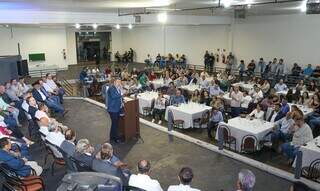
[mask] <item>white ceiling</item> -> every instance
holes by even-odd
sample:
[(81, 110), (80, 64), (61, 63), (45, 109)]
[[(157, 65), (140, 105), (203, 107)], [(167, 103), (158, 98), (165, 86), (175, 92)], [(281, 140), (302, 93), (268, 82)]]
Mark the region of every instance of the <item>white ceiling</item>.
[[(131, 13), (144, 11), (144, 8), (160, 8), (158, 7), (176, 9), (188, 9), (208, 7), (213, 7), (218, 5), (218, 0), (0, 0), (0, 9), (11, 10), (9, 9), (18, 10), (34, 10), (57, 11), (84, 12), (118, 12), (118, 8), (123, 13)], [(259, 15), (282, 14), (287, 14), (298, 13), (301, 2), (297, 2), (296, 0), (292, 0), (292, 2), (276, 4), (261, 5), (257, 6), (253, 6), (246, 12), (250, 15)], [(170, 14), (180, 14), (203, 15), (229, 15), (233, 13), (232, 9), (226, 9), (220, 8), (215, 10), (204, 9), (185, 11), (174, 11)], [(234, 4), (242, 4), (246, 2), (246, 0), (234, 0)], [(274, 1), (276, 0), (251, 0), (254, 2), (267, 2)], [(285, 0), (277, 0), (281, 2)], [(146, 9), (147, 11), (151, 11), (150, 9)]]

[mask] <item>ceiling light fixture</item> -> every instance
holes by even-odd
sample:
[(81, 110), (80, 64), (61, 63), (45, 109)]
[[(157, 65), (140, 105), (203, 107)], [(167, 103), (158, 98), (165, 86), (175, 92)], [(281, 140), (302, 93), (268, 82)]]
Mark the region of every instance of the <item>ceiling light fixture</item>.
[(97, 29), (98, 27), (98, 25), (96, 24), (94, 24), (92, 25), (93, 29)]
[(246, 0), (247, 7), (250, 8), (251, 8), (252, 4), (253, 4), (253, 0)]
[(129, 24), (128, 27), (130, 29), (134, 28), (133, 27), (132, 24)]
[(157, 16), (158, 21), (161, 23), (166, 23), (168, 16), (167, 18), (167, 13), (165, 12), (161, 13), (160, 12)]
[(306, 12), (307, 8), (307, 0), (304, 0), (301, 5), (300, 8), (301, 12)]
[(120, 29), (122, 27), (118, 24), (114, 27), (116, 27), (116, 29)]
[(233, 1), (234, 0), (222, 0), (222, 4), (225, 8), (229, 8), (231, 5)]
[(78, 29), (81, 27), (80, 24), (76, 23), (78, 24), (75, 24), (75, 28)]

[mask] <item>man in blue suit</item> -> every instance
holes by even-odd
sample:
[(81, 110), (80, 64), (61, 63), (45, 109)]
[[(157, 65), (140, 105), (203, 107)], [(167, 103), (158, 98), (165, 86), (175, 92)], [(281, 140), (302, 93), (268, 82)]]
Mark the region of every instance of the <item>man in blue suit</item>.
[[(9, 139), (7, 138), (1, 138), (0, 141), (0, 161), (1, 161), (13, 170), (18, 176), (25, 177), (31, 175), (33, 169), (36, 171), (37, 175), (40, 175), (43, 169), (34, 162), (29, 161), (25, 158), (22, 158), (17, 155), (19, 154), (16, 154), (16, 155), (11, 152), (11, 143)], [(34, 168), (31, 167), (32, 163)]]
[(108, 101), (107, 106), (107, 110), (110, 116), (112, 122), (111, 126), (110, 135), (110, 142), (113, 142), (117, 143), (121, 142), (118, 135), (118, 124), (120, 117), (121, 110), (123, 109), (124, 104), (121, 91), (121, 81), (120, 79), (116, 79), (113, 85), (109, 87), (109, 88), (107, 92), (107, 99)]

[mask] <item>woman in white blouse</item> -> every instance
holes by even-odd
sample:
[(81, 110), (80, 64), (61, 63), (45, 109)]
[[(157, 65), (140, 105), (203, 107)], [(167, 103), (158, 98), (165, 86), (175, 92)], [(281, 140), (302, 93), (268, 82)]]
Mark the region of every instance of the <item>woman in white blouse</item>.
[(249, 115), (250, 118), (253, 118), (263, 120), (264, 118), (264, 110), (263, 112), (262, 108), (260, 104), (257, 104), (256, 109), (253, 110)]

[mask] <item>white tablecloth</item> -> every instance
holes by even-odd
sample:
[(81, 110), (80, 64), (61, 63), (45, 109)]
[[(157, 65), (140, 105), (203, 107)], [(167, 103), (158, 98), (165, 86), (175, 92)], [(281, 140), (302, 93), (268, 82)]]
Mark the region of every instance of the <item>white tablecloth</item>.
[[(138, 97), (139, 103), (139, 111), (142, 115), (143, 113), (143, 112), (142, 108), (145, 107), (151, 107), (151, 104), (152, 100), (157, 98), (158, 96), (158, 92), (147, 92), (149, 91), (142, 93), (138, 94), (137, 99)], [(168, 99), (169, 97), (170, 96), (164, 95), (164, 97)]]
[(313, 109), (303, 105), (296, 104), (288, 103), (290, 107), (290, 111), (291, 110), (291, 106), (294, 105), (296, 105), (303, 113), (305, 118), (313, 113)]
[(188, 90), (186, 91), (194, 92), (195, 90), (199, 90), (200, 92), (201, 88), (199, 85), (192, 84), (190, 85), (181, 86), (181, 89)]
[(178, 107), (174, 106), (169, 106), (167, 107), (165, 115), (165, 119), (168, 120), (168, 110), (170, 110), (173, 112), (173, 116), (175, 120), (182, 120), (184, 121), (184, 125), (183, 128), (185, 129), (189, 128), (193, 128), (193, 120), (199, 118), (201, 118), (204, 111), (205, 112), (207, 110), (211, 111), (212, 107), (211, 107), (204, 105), (190, 102), (187, 104), (182, 104), (179, 106)]
[(250, 84), (242, 82), (240, 82), (232, 84), (232, 86), (237, 86), (241, 87), (245, 90), (248, 91), (252, 90), (254, 85), (252, 84)]
[[(251, 120), (246, 118), (237, 117), (231, 119), (226, 123), (222, 122), (221, 124), (227, 125), (229, 127), (231, 135), (232, 136), (236, 138), (237, 149), (235, 150), (240, 151), (241, 149), (241, 142), (243, 137), (247, 135), (254, 135), (258, 140), (258, 142), (263, 139), (266, 134), (271, 131), (274, 125), (274, 123), (256, 119)], [(218, 130), (216, 133), (216, 140), (218, 140)], [(261, 149), (258, 146), (257, 149)], [(256, 144), (259, 145), (259, 143)]]
[[(311, 163), (312, 162), (317, 159), (320, 159), (320, 136), (318, 136), (318, 137), (314, 139), (309, 142), (308, 142), (306, 146), (301, 146), (300, 148), (300, 152), (301, 150), (303, 154), (302, 157), (302, 167), (308, 167)], [(295, 163), (294, 161), (293, 167), (295, 167)]]
[[(286, 95), (288, 91), (288, 90), (284, 91), (281, 91), (275, 92), (279, 95)], [(308, 92), (307, 90), (309, 97), (312, 97), (314, 94), (314, 92)], [(296, 90), (294, 87), (293, 89), (293, 93), (294, 95)], [(305, 91), (301, 91), (301, 96), (304, 92)]]
[(152, 83), (155, 89), (156, 89), (167, 86), (167, 85), (164, 84), (164, 80), (162, 79), (156, 79), (152, 81), (149, 82)]

